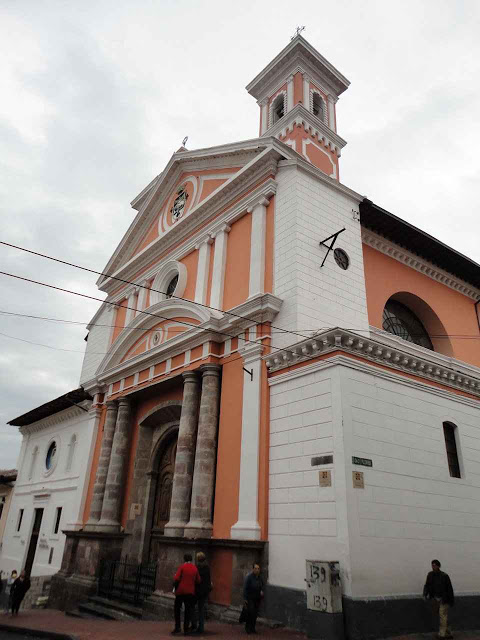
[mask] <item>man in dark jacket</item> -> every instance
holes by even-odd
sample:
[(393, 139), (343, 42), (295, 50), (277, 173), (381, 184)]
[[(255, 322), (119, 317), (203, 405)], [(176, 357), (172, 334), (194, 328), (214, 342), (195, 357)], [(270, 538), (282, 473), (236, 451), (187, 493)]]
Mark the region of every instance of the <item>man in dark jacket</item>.
[[(205, 608), (209, 594), (212, 589), (210, 570), (208, 565), (206, 562), (206, 557), (203, 552), (199, 552), (196, 557), (197, 562), (196, 565), (200, 576), (201, 582), (196, 585), (196, 603), (198, 611), (198, 625), (196, 629), (197, 633), (202, 634), (204, 630)], [(193, 624), (192, 629), (195, 629), (195, 615), (193, 615), (192, 620)]]
[(255, 628), (261, 599), (263, 596), (264, 581), (260, 575), (260, 565), (257, 563), (253, 563), (253, 571), (246, 576), (244, 583), (243, 594), (246, 611), (246, 618), (245, 629), (247, 634), (256, 633), (256, 629)]
[(174, 611), (175, 619), (175, 627), (171, 635), (180, 633), (181, 629), (181, 609), (183, 604), (185, 608), (184, 617), (184, 633), (187, 634), (190, 630), (190, 625), (192, 610), (195, 605), (195, 591), (196, 585), (200, 583), (200, 577), (197, 568), (192, 562), (192, 554), (184, 554), (184, 561), (186, 562), (179, 567), (174, 577), (175, 595)]
[(12, 616), (17, 615), (21, 604), (27, 592), (30, 588), (30, 579), (26, 576), (25, 571), (22, 571), (19, 576), (14, 582), (11, 588), (11, 598)]
[(428, 573), (423, 593), (424, 598), (432, 601), (436, 615), (438, 611), (439, 621), (439, 629), (438, 638), (451, 638), (453, 637), (448, 626), (448, 617), (449, 607), (454, 606), (454, 594), (452, 585), (448, 575), (440, 570), (441, 564), (439, 560), (434, 559), (431, 564), (433, 570)]

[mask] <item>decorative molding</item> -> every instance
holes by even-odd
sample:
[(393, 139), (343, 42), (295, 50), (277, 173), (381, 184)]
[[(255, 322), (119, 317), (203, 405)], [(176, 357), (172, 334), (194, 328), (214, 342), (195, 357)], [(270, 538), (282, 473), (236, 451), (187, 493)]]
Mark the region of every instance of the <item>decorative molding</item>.
[(421, 354), (417, 350), (411, 351), (408, 341), (398, 346), (382, 343), (380, 335), (373, 338), (360, 336), (355, 333), (339, 328), (334, 328), (291, 346), (280, 353), (278, 352), (264, 357), (269, 372), (278, 371), (296, 364), (308, 361), (318, 356), (338, 351), (354, 354), (371, 361), (458, 389), (476, 395), (480, 396), (480, 369), (475, 367), (467, 366), (463, 363), (443, 356), (446, 364), (441, 364), (438, 357), (431, 357), (428, 349), (423, 349)]
[(480, 290), (467, 283), (453, 275), (439, 268), (421, 257), (410, 252), (398, 245), (378, 234), (362, 226), (362, 242), (371, 247), (427, 276), (434, 280), (451, 288), (476, 301), (480, 299)]
[[(75, 406), (64, 410), (31, 424), (19, 427), (19, 431), (23, 436), (37, 433), (49, 427), (58, 425), (68, 420), (75, 418), (85, 417), (90, 420), (90, 415), (78, 407)], [(89, 408), (91, 404), (90, 401), (86, 401), (80, 405), (86, 408)]]
[(311, 162), (308, 156), (307, 151), (307, 146), (310, 145), (314, 146), (316, 148), (326, 156), (330, 162), (332, 166), (332, 172), (329, 177), (336, 179), (337, 177), (337, 169), (336, 165), (332, 159), (331, 154), (319, 145), (314, 141), (310, 139), (302, 139), (302, 154), (307, 161)]
[(284, 117), (269, 127), (264, 136), (273, 136), (279, 139), (286, 136), (298, 126), (303, 126), (306, 132), (315, 137), (326, 147), (337, 154), (339, 158), (341, 155), (341, 150), (346, 146), (347, 142), (326, 125), (326, 124), (301, 104), (297, 104), (293, 109), (284, 115)]

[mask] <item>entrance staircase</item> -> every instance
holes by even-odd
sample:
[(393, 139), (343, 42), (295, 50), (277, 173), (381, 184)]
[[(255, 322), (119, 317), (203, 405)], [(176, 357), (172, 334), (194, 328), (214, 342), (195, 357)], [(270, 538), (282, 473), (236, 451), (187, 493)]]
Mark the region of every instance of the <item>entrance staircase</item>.
[(66, 612), (66, 615), (79, 618), (96, 619), (102, 619), (122, 621), (127, 621), (138, 620), (142, 618), (142, 608), (123, 601), (105, 598), (98, 596), (91, 596), (86, 603), (79, 604), (77, 609)]

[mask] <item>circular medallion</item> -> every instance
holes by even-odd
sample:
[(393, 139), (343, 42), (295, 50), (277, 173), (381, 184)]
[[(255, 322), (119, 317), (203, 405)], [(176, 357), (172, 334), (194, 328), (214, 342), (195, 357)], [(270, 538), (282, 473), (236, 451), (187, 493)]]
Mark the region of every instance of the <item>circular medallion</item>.
[(349, 262), (350, 262), (348, 255), (343, 249), (337, 248), (335, 249), (334, 250), (334, 257), (335, 261), (340, 268), (344, 270), (347, 270), (349, 266)]

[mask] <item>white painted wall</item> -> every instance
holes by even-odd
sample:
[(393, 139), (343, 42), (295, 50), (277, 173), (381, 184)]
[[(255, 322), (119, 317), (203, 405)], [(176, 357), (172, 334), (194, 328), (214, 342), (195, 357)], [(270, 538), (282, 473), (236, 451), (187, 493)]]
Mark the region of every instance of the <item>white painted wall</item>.
[[(374, 370), (341, 367), (341, 382), (346, 460), (354, 455), (373, 459), (373, 469), (354, 467), (365, 472), (365, 490), (355, 489), (348, 482), (348, 498), (353, 594), (358, 597), (421, 593), (432, 558), (439, 558), (445, 571), (450, 575), (456, 592), (479, 592), (478, 569), (478, 555), (480, 547), (480, 402), (467, 399), (394, 376), (381, 374)], [(449, 472), (443, 430), (443, 421), (450, 421), (458, 426), (457, 441), (462, 469), (462, 478), (451, 478)]]
[[(4, 571), (19, 570), (23, 567), (28, 549), (34, 516), (34, 510), (39, 507), (44, 509), (39, 541), (31, 576), (42, 576), (54, 574), (60, 569), (66, 536), (60, 530), (77, 528), (81, 526), (85, 494), (87, 487), (98, 421), (95, 412), (86, 413), (77, 408), (71, 408), (58, 413), (43, 420), (23, 428), (24, 438), (23, 452), (19, 461), (19, 473), (10, 506), (0, 557), (0, 568)], [(46, 452), (52, 439), (58, 443), (55, 469), (48, 475), (45, 465)], [(71, 468), (66, 469), (73, 434), (77, 438)], [(53, 533), (57, 507), (63, 507), (58, 535)], [(29, 479), (33, 452), (38, 446), (38, 453), (32, 478)], [(23, 507), (24, 511), (21, 528), (17, 531), (19, 512)], [(50, 547), (54, 548), (52, 563), (48, 564)]]
[(115, 313), (104, 309), (97, 318), (94, 325), (89, 331), (80, 379), (80, 385), (93, 378), (98, 367), (108, 351), (110, 343), (110, 337), (113, 330), (111, 325), (114, 325), (115, 317)]
[[(271, 584), (304, 590), (305, 559), (336, 560), (340, 562), (344, 594), (364, 598), (420, 594), (432, 559), (439, 558), (452, 579), (456, 593), (478, 592), (478, 554), (480, 547), (480, 403), (341, 356), (270, 378), (271, 408), (269, 549), (269, 580)], [(450, 478), (443, 432), (444, 420), (457, 424), (462, 478)], [(333, 453), (335, 463), (321, 468), (332, 469), (333, 484), (332, 489), (319, 487), (318, 466), (312, 471), (311, 456)], [(365, 489), (353, 488), (353, 470), (364, 472)], [(352, 465), (352, 455), (373, 460), (373, 468)]]
[[(305, 589), (305, 559), (340, 561), (348, 592), (348, 535), (345, 501), (345, 478), (343, 466), (343, 444), (340, 387), (339, 376), (336, 367), (324, 366), (308, 373), (310, 367), (271, 379), (270, 473), (269, 542), (269, 583), (290, 588)], [(313, 456), (333, 454), (335, 465), (311, 466)], [(332, 487), (319, 487), (319, 471), (328, 469), (332, 472)]]
[[(274, 322), (276, 326), (292, 330), (307, 336), (307, 330), (315, 330), (337, 326), (365, 331), (368, 336), (368, 326), (360, 223), (353, 219), (352, 208), (358, 212), (358, 202), (351, 196), (341, 192), (312, 175), (293, 166), (280, 162), (276, 178), (278, 183), (275, 212), (274, 293), (285, 301)], [(336, 263), (331, 252), (324, 266), (320, 268), (326, 249), (319, 246), (319, 242), (343, 228), (347, 229), (338, 237), (335, 247), (343, 248), (350, 256), (350, 268), (344, 272)], [(284, 346), (300, 340), (301, 336), (286, 334), (282, 336), (277, 334), (275, 341), (276, 346)]]

